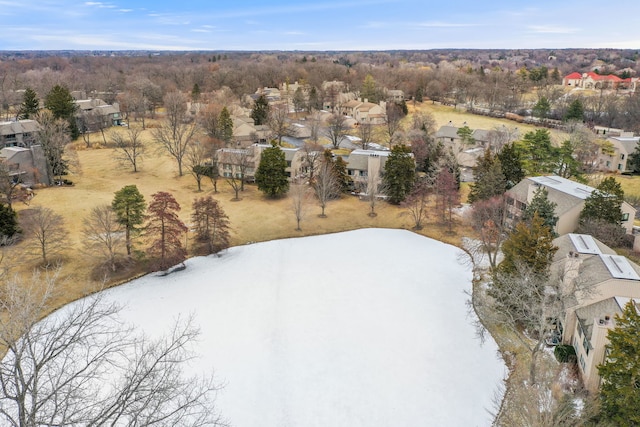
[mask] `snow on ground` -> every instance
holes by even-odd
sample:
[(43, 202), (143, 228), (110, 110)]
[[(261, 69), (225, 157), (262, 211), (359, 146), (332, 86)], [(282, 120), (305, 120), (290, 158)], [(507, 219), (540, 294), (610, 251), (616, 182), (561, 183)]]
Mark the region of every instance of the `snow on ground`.
[(217, 379), (226, 383), (217, 400), (217, 408), (235, 427), (340, 426), (488, 426), (491, 421), (486, 409), (491, 407), (494, 390), (506, 372), (493, 341), (479, 344), (465, 305), (472, 274), (455, 260), (459, 249), (403, 230), (369, 229), (329, 235), (281, 240), (232, 248), (220, 258), (204, 257), (188, 260), (186, 270), (163, 277), (150, 275), (107, 291), (107, 297), (127, 305), (121, 315), (153, 335), (165, 331), (178, 316), (195, 315), (202, 332), (198, 345), (201, 357), (196, 369), (214, 369)]

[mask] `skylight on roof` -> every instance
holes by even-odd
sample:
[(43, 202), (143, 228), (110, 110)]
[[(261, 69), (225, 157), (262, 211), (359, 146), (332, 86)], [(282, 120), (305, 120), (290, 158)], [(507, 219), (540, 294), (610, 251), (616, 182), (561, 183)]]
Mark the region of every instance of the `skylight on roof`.
[(601, 259), (609, 271), (612, 277), (620, 279), (636, 280), (640, 282), (640, 277), (625, 257), (614, 255), (608, 255), (600, 254)]
[(570, 238), (572, 242), (574, 247), (578, 253), (587, 254), (601, 254), (601, 250), (600, 250), (592, 236), (588, 235), (580, 234), (569, 234), (569, 238)]

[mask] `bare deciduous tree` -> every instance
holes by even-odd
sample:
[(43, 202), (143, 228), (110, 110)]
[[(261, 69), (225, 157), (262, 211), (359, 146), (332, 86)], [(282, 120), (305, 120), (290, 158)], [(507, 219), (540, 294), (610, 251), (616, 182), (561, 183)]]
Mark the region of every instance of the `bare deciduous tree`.
[(48, 208), (38, 206), (22, 214), (25, 219), (21, 223), (23, 229), (29, 237), (29, 242), (28, 247), (31, 253), (41, 258), (44, 266), (48, 266), (52, 256), (57, 254), (67, 245), (67, 232), (65, 228), (63, 217)]
[(67, 174), (68, 163), (64, 158), (64, 151), (65, 147), (70, 140), (68, 134), (68, 123), (64, 120), (55, 118), (49, 110), (43, 109), (36, 114), (35, 119), (40, 125), (38, 132), (38, 139), (42, 146), (44, 152), (47, 165), (47, 184), (54, 180), (60, 180), (62, 175)]
[(0, 362), (0, 420), (10, 426), (71, 425), (178, 425), (197, 426), (222, 424), (213, 407), (217, 388), (211, 378), (186, 378), (182, 372), (183, 365), (193, 357), (189, 347), (198, 335), (192, 320), (177, 321), (167, 336), (152, 341), (136, 335), (133, 330), (122, 325), (118, 318), (119, 307), (96, 296), (85, 298), (39, 322), (40, 316), (51, 309), (57, 274), (35, 275), (27, 283), (12, 279), (6, 285), (0, 303), (4, 315), (0, 320), (0, 344), (7, 352)]
[(300, 225), (306, 214), (310, 199), (310, 189), (305, 183), (300, 180), (293, 181), (289, 188), (289, 195), (291, 202), (291, 207), (296, 219), (296, 231), (300, 231), (302, 230)]
[(357, 133), (359, 138), (362, 145), (362, 149), (367, 150), (369, 143), (373, 142), (373, 125), (367, 122), (367, 123), (363, 122), (358, 125)]
[(117, 252), (116, 248), (125, 241), (124, 227), (119, 222), (116, 214), (108, 203), (94, 207), (87, 218), (85, 218), (83, 226), (84, 245), (92, 253), (99, 252), (112, 272), (116, 270), (116, 260)]
[(270, 108), (267, 119), (267, 123), (272, 133), (277, 140), (279, 145), (281, 146), (283, 137), (297, 137), (297, 129), (289, 119), (288, 116), (288, 105), (284, 104), (278, 104), (280, 105), (275, 105)]
[(302, 167), (303, 175), (308, 178), (309, 182), (313, 182), (316, 169), (322, 160), (323, 156), (323, 147), (317, 144), (307, 142), (302, 148), (303, 157), (302, 162)]
[(194, 226), (197, 240), (202, 246), (206, 254), (215, 254), (229, 247), (230, 243), (229, 223), (228, 217), (218, 202), (210, 196), (194, 199), (192, 207), (193, 211), (191, 216)]
[(347, 134), (348, 128), (346, 121), (346, 116), (345, 116), (337, 112), (331, 115), (331, 116), (327, 121), (327, 127), (325, 128), (325, 132), (326, 136), (330, 139), (331, 143), (334, 148), (338, 148), (344, 136)]
[(250, 163), (249, 151), (242, 149), (225, 149), (219, 153), (219, 162), (223, 163), (223, 173), (227, 183), (231, 186), (235, 193), (234, 201), (240, 201), (239, 192), (244, 190), (245, 176)]
[(211, 167), (206, 164), (210, 157), (210, 150), (207, 144), (195, 141), (189, 146), (186, 155), (188, 171), (195, 177), (197, 183), (198, 191), (202, 191), (201, 186), (201, 182), (204, 177), (211, 175)]
[(377, 216), (375, 209), (379, 202), (381, 191), (382, 179), (380, 173), (381, 166), (379, 161), (370, 162), (370, 165), (366, 180), (364, 183), (366, 199), (370, 209), (368, 214), (371, 218)]
[(389, 146), (392, 146), (396, 141), (398, 132), (402, 129), (401, 121), (404, 116), (401, 107), (396, 104), (391, 102), (387, 104), (386, 109), (386, 114), (384, 119)]
[(497, 266), (501, 245), (507, 235), (508, 227), (506, 223), (505, 206), (504, 196), (496, 196), (487, 200), (480, 200), (475, 202), (472, 207), (469, 220), (471, 225), (479, 236), (479, 240), (469, 241), (465, 244), (465, 248), (473, 259), (476, 265), (482, 265), (482, 259), (486, 256), (489, 262), (490, 269), (494, 271)]
[(321, 121), (321, 115), (322, 113), (316, 110), (313, 110), (307, 119), (307, 124), (309, 128), (310, 132), (310, 139), (313, 143), (317, 144), (320, 135)]
[(166, 95), (164, 99), (166, 111), (166, 116), (164, 121), (160, 127), (153, 130), (152, 134), (155, 140), (166, 152), (177, 161), (179, 176), (183, 176), (183, 160), (196, 133), (197, 128), (196, 123), (191, 120), (186, 113), (186, 98), (180, 92), (173, 92)]
[(136, 127), (131, 126), (123, 132), (113, 132), (111, 139), (115, 146), (118, 160), (126, 164), (130, 164), (132, 167), (134, 172), (137, 172), (141, 161), (145, 154), (146, 150), (146, 145), (143, 140), (142, 135), (142, 130)]
[(420, 181), (415, 184), (412, 191), (406, 199), (402, 202), (402, 206), (406, 209), (406, 213), (410, 216), (413, 222), (413, 229), (418, 230), (422, 229), (428, 213), (427, 208), (428, 203), (431, 192), (430, 186), (425, 181)]
[(339, 185), (333, 164), (328, 159), (323, 159), (314, 178), (313, 187), (322, 211), (319, 216), (322, 218), (326, 218), (325, 209), (328, 201), (336, 197), (339, 192)]

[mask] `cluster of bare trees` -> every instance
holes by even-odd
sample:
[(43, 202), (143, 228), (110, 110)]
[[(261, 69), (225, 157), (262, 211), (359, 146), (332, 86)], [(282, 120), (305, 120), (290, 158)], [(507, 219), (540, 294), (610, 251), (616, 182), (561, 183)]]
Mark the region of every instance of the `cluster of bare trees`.
[(3, 425), (15, 426), (64, 425), (223, 425), (214, 407), (217, 386), (211, 377), (186, 377), (183, 372), (184, 364), (193, 357), (191, 346), (198, 334), (192, 319), (177, 321), (166, 336), (154, 339), (141, 337), (118, 319), (119, 306), (105, 301), (99, 295), (80, 300), (42, 320), (40, 316), (50, 310), (58, 289), (59, 278), (56, 270), (44, 275), (36, 273), (32, 278), (22, 281), (12, 277), (2, 287), (0, 330), (0, 344), (6, 352), (0, 361), (0, 419)]

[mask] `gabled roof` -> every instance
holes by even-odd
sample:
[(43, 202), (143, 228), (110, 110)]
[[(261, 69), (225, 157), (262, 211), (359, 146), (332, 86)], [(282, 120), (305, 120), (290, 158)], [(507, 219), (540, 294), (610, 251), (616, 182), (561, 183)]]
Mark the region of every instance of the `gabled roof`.
[(356, 107), (356, 110), (363, 112), (367, 112), (376, 107), (378, 107), (378, 105), (370, 102), (366, 102), (362, 103)]
[(352, 170), (368, 170), (368, 162), (369, 157), (381, 157), (384, 162), (388, 157), (391, 151), (375, 150), (368, 150), (356, 149), (351, 152), (347, 160), (347, 169)]
[(436, 138), (459, 138), (461, 137), (457, 134), (458, 128), (454, 126), (444, 125), (439, 128), (435, 135)]
[(582, 75), (581, 74), (577, 72), (574, 72), (564, 77), (564, 79), (581, 79), (582, 77)]
[(589, 235), (569, 233), (558, 237), (553, 240), (553, 244), (558, 248), (554, 256), (554, 262), (566, 258), (570, 253), (577, 254), (579, 257), (584, 258), (596, 256), (603, 254), (615, 255), (616, 252), (595, 238)]
[(534, 185), (546, 188), (548, 193), (548, 197), (549, 201), (556, 204), (555, 213), (560, 216), (569, 211), (579, 204), (590, 195), (594, 188), (557, 176), (545, 176), (541, 177), (534, 177), (526, 178), (508, 191), (513, 197), (521, 201), (528, 201), (529, 191), (529, 186)]
[(633, 152), (640, 141), (640, 137), (636, 136), (630, 137), (624, 137), (609, 137), (608, 139), (616, 142), (623, 147), (627, 154), (631, 154)]
[(528, 178), (532, 181), (549, 189), (553, 189), (573, 197), (584, 200), (595, 190), (595, 188), (558, 176), (541, 176), (537, 177)]
[(589, 77), (593, 79), (594, 80), (601, 81), (622, 82), (621, 78), (615, 75), (603, 75), (597, 74), (593, 72), (587, 72), (589, 73), (585, 73), (585, 77)]
[(0, 122), (0, 135), (8, 135), (30, 133), (35, 132), (39, 129), (39, 124), (34, 120), (20, 120), (16, 121), (10, 121)]

